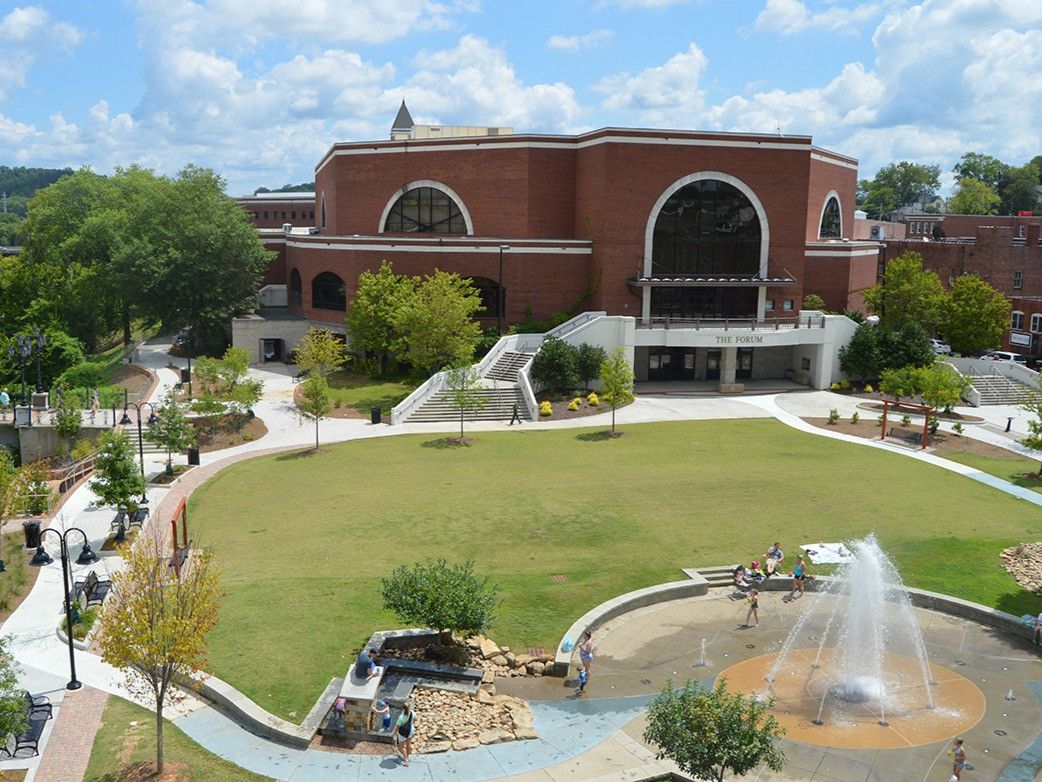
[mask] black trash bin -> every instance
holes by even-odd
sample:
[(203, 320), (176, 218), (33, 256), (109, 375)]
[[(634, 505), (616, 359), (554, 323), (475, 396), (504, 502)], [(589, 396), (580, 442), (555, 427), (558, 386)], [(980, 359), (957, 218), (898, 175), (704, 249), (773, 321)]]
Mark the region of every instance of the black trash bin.
[(200, 465), (199, 449), (196, 447), (189, 447), (187, 453), (188, 465), (192, 466), (196, 466)]
[(180, 372), (181, 374), (181, 383), (191, 383), (191, 374), (189, 369), (185, 368), (181, 368)]
[(377, 406), (371, 408), (371, 424), (377, 424), (381, 423), (381, 408)]
[(41, 544), (41, 525), (39, 521), (33, 520), (23, 522), (23, 528), (25, 540), (25, 547), (35, 549)]

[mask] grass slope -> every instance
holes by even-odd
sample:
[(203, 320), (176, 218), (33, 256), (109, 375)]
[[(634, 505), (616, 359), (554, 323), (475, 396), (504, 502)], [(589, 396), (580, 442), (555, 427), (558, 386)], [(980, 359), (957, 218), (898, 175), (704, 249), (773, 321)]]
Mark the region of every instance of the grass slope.
[[(154, 713), (118, 697), (109, 697), (103, 714), (101, 726), (96, 736), (84, 782), (116, 782), (130, 778), (134, 779), (155, 778), (140, 773), (142, 764), (147, 764), (153, 772), (156, 747), (155, 736), (155, 718)], [(207, 751), (167, 720), (164, 730), (165, 760), (165, 773), (163, 779), (175, 779), (179, 782), (210, 782), (215, 779), (224, 782), (270, 782), (270, 778), (251, 773), (232, 763)]]
[[(610, 596), (679, 577), (681, 567), (748, 561), (777, 539), (791, 553), (803, 542), (851, 539), (875, 530), (883, 545), (895, 552), (908, 582), (993, 604), (1042, 604), (1042, 598), (1029, 598), (999, 566), (997, 556), (1002, 546), (1038, 537), (1039, 509), (956, 474), (896, 455), (798, 432), (771, 419), (662, 423), (626, 427), (624, 438), (606, 442), (587, 430), (478, 433), (474, 447), (446, 449), (430, 435), (388, 437), (329, 446), (317, 455), (282, 454), (249, 460), (224, 470), (194, 493), (190, 509), (194, 537), (217, 554), (226, 589), (221, 621), (209, 640), (212, 670), (279, 715), (300, 721), (331, 676), (344, 674), (352, 650), (374, 630), (398, 625), (381, 607), (378, 580), (396, 565), (435, 556), (476, 559), (478, 570), (499, 582), (505, 598), (492, 636), (514, 648), (553, 647), (574, 619)], [(966, 563), (970, 569), (942, 567), (951, 561)]]
[(1011, 454), (1009, 458), (998, 458), (965, 452), (949, 452), (945, 457), (976, 469), (1003, 479), (1022, 487), (1031, 489), (1042, 494), (1042, 479), (1039, 475), (1039, 461)]
[(392, 408), (408, 396), (416, 387), (415, 383), (402, 380), (385, 380), (371, 379), (367, 376), (345, 371), (340, 371), (330, 375), (328, 379), (333, 400), (338, 401), (342, 404), (354, 408), (364, 415), (368, 415), (371, 407), (380, 406), (383, 415), (389, 415)]

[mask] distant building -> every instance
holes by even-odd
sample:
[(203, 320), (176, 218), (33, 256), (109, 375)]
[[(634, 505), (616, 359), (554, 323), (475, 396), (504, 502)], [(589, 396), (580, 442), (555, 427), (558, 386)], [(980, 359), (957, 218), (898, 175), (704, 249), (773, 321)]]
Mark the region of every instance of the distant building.
[(394, 141), (402, 141), (424, 139), (499, 136), (512, 134), (512, 128), (508, 127), (421, 125), (415, 124), (407, 107), (403, 100), (391, 128), (390, 139)]

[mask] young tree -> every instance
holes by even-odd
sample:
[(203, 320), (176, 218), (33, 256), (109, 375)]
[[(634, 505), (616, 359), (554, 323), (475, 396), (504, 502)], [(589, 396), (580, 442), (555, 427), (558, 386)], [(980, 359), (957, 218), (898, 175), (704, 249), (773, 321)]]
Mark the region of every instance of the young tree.
[(786, 759), (775, 743), (785, 732), (771, 713), (774, 701), (763, 701), (727, 691), (726, 679), (720, 679), (713, 690), (704, 689), (697, 681), (689, 681), (682, 689), (676, 689), (670, 682), (648, 707), (644, 740), (659, 747), (655, 757), (671, 759), (686, 773), (697, 779), (723, 781), (726, 773), (733, 772), (735, 776), (741, 776), (763, 763), (773, 771), (781, 771)]
[(877, 378), (880, 372), (881, 362), (878, 340), (878, 327), (868, 323), (862, 323), (856, 330), (847, 345), (840, 348), (839, 354), (840, 368), (846, 375), (859, 378), (863, 381)]
[[(229, 400), (239, 417), (243, 419), (250, 414), (255, 406), (261, 401), (263, 394), (263, 381), (251, 378), (239, 381), (228, 394)], [(241, 424), (246, 422), (242, 419)]]
[(943, 310), (943, 316), (940, 330), (954, 350), (963, 355), (977, 355), (1000, 345), (1010, 319), (1011, 303), (1002, 293), (975, 275), (961, 275), (955, 279)]
[(67, 403), (63, 402), (62, 406), (56, 412), (54, 428), (55, 433), (65, 441), (67, 454), (71, 455), (72, 441), (79, 433), (82, 425), (82, 414), (80, 410)]
[(803, 296), (803, 309), (808, 310), (814, 310), (822, 312), (826, 312), (825, 302), (819, 294), (810, 293)]
[(116, 432), (111, 431), (103, 433), (99, 439), (99, 452), (96, 458), (94, 478), (89, 485), (103, 505), (110, 505), (129, 510), (138, 508), (138, 498), (145, 492), (145, 480), (140, 471), (134, 448), (126, 432), (122, 431)]
[(306, 380), (302, 385), (300, 400), (297, 407), (298, 413), (302, 420), (308, 422), (314, 421), (315, 431), (315, 451), (319, 449), (319, 422), (330, 413), (333, 404), (328, 383), (322, 375), (314, 375)]
[(218, 368), (218, 374), (226, 389), (230, 391), (234, 390), (238, 383), (242, 382), (248, 377), (250, 358), (249, 350), (239, 347), (229, 347), (220, 360)]
[(7, 647), (9, 637), (0, 637), (0, 731), (4, 736), (22, 734), (28, 726), (28, 721), (23, 694), (24, 688), (19, 681), (19, 667)]
[(327, 329), (322, 329), (311, 327), (297, 346), (295, 350), (296, 363), (302, 370), (310, 376), (316, 374), (325, 377), (343, 367), (347, 360), (345, 352), (345, 344), (341, 336)]
[(19, 471), (16, 467), (12, 452), (6, 447), (0, 447), (0, 526), (20, 509), (19, 505), (23, 491), (18, 478)]
[(626, 358), (624, 348), (618, 347), (603, 362), (600, 369), (600, 378), (602, 382), (602, 389), (601, 398), (607, 401), (612, 411), (612, 425), (611, 432), (612, 436), (616, 436), (615, 419), (616, 409), (633, 401), (634, 373)]
[(481, 307), (479, 294), (470, 279), (437, 270), (431, 275), (425, 276), (412, 297), (394, 313), (393, 321), (398, 335), (395, 349), (397, 354), (410, 362), (416, 370), (432, 373), (444, 367), (472, 360), (475, 348), (480, 338), (480, 327), (473, 319)]
[(921, 370), (920, 383), (920, 392), (925, 403), (936, 409), (940, 408), (947, 412), (951, 412), (952, 408), (961, 401), (963, 391), (970, 383), (961, 373), (942, 363), (936, 363), (931, 366)]
[[(578, 364), (578, 352), (573, 346), (555, 337), (548, 337), (542, 344), (532, 360), (531, 375), (532, 380), (544, 388), (562, 393), (570, 393), (577, 387), (581, 379)], [(596, 371), (600, 372), (600, 364)]]
[(191, 426), (183, 406), (175, 401), (172, 388), (164, 398), (163, 403), (156, 411), (155, 422), (149, 425), (148, 436), (150, 441), (165, 449), (167, 456), (166, 471), (167, 475), (173, 475), (172, 456), (174, 452), (180, 452), (195, 444), (196, 440), (195, 428)]
[(381, 594), (385, 608), (395, 613), (402, 622), (408, 625), (420, 625), (441, 631), (451, 631), (465, 637), (485, 632), (494, 620), (495, 611), (500, 601), (498, 587), (475, 574), (473, 560), (451, 564), (442, 558), (408, 566), (399, 565), (388, 578), (381, 578)]
[(207, 552), (196, 551), (181, 569), (179, 578), (169, 565), (159, 538), (152, 538), (133, 547), (124, 556), (125, 569), (112, 575), (112, 586), (105, 607), (104, 631), (100, 637), (102, 659), (107, 663), (126, 672), (130, 683), (147, 691), (155, 703), (157, 749), (156, 754), (156, 776), (162, 776), (164, 764), (163, 721), (162, 711), (172, 696), (171, 685), (188, 677), (202, 668), (205, 661), (205, 638), (217, 623), (220, 592), (219, 579)]
[(459, 409), (460, 415), (460, 442), (464, 443), (464, 421), (466, 412), (482, 410), (487, 404), (488, 398), (483, 392), (480, 373), (474, 365), (464, 364), (452, 368), (447, 371), (446, 386), (453, 405)]
[(584, 384), (584, 388), (588, 391), (590, 382), (599, 378), (600, 368), (607, 357), (607, 354), (603, 347), (582, 343), (578, 348), (576, 354), (576, 370), (578, 379)]
[(948, 205), (949, 211), (954, 214), (979, 215), (995, 215), (1001, 200), (999, 194), (987, 184), (975, 178), (967, 178), (959, 179), (958, 188)]
[(223, 371), (220, 359), (208, 356), (200, 356), (193, 367), (193, 378), (201, 388), (195, 392), (201, 395), (216, 391), (221, 383)]
[(377, 357), (380, 375), (385, 372), (388, 357), (392, 355), (399, 337), (395, 322), (395, 312), (409, 304), (415, 294), (418, 280), (414, 278), (395, 274), (391, 265), (385, 261), (377, 272), (364, 272), (359, 275), (356, 294), (349, 306), (346, 320), (352, 346), (357, 351), (374, 353)]
[(882, 282), (863, 291), (864, 300), (870, 312), (879, 316), (882, 325), (898, 329), (909, 323), (917, 323), (930, 333), (937, 327), (945, 295), (944, 289), (935, 271), (923, 269), (921, 254), (913, 252), (906, 252), (887, 263)]
[(226, 412), (225, 404), (221, 401), (211, 392), (207, 392), (200, 396), (191, 403), (191, 409), (206, 419), (210, 433), (216, 431), (219, 420)]
[[(1029, 434), (1019, 442), (1032, 450), (1042, 451), (1042, 380), (1040, 380), (1038, 389), (1031, 395), (1021, 408), (1032, 416), (1028, 421)], [(1040, 462), (1039, 475), (1042, 476), (1042, 464)]]

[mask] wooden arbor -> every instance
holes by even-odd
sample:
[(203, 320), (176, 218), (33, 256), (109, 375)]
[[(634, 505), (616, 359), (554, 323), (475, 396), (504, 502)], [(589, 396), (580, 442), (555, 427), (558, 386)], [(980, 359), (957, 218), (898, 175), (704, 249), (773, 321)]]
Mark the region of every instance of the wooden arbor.
[(920, 447), (925, 449), (928, 444), (930, 419), (934, 409), (928, 405), (924, 405), (898, 401), (900, 400), (890, 399), (883, 398), (883, 414), (881, 428), (880, 439), (883, 440), (887, 435), (887, 427), (888, 415), (890, 406), (905, 408), (911, 408), (918, 411), (921, 411), (924, 416), (923, 428), (920, 440)]
[[(180, 580), (181, 570), (188, 558), (191, 548), (191, 542), (188, 537), (187, 528), (187, 498), (182, 498), (179, 503), (171, 519), (172, 542), (173, 552), (170, 564), (174, 569), (176, 577)], [(182, 539), (179, 543), (178, 534), (178, 518), (181, 522)]]

